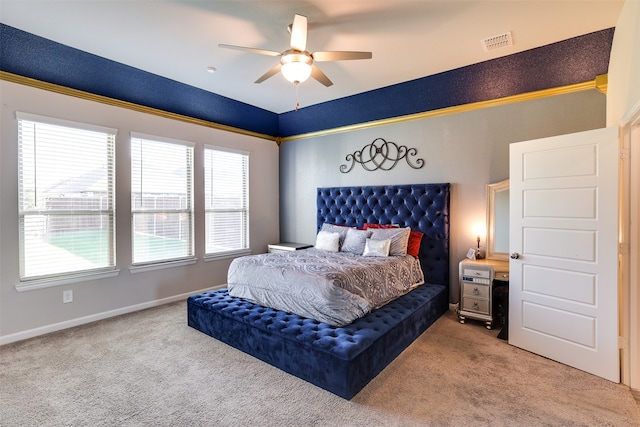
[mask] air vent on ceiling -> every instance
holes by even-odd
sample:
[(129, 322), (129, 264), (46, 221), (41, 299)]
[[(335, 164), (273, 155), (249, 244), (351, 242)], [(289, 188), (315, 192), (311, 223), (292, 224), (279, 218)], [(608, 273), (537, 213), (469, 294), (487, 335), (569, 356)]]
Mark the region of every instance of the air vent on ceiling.
[(507, 32), (505, 33), (486, 38), (482, 42), (485, 51), (489, 51), (505, 47), (511, 46), (513, 45), (511, 32)]

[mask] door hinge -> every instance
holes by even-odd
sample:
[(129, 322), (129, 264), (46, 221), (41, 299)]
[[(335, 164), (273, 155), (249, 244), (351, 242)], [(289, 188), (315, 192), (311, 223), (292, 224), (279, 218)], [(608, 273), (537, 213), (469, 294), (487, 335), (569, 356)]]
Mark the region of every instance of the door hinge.
[(630, 244), (628, 243), (619, 243), (618, 246), (619, 255), (628, 255), (630, 251)]
[(619, 336), (618, 339), (618, 348), (621, 349), (626, 349), (627, 347), (627, 342), (625, 338), (621, 336)]
[(619, 159), (624, 160), (629, 160), (630, 158), (630, 149), (625, 147), (626, 148), (620, 148), (619, 153)]

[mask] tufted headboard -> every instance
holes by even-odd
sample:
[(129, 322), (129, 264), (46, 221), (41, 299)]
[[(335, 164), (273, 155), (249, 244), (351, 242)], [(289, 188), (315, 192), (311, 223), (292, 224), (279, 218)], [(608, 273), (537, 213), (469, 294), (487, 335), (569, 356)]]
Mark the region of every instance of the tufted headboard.
[(364, 223), (394, 224), (424, 233), (419, 253), (419, 257), (424, 274), (426, 283), (449, 285), (449, 215), (450, 183), (424, 184), (348, 187), (317, 188), (317, 230), (319, 231), (323, 223), (362, 227)]

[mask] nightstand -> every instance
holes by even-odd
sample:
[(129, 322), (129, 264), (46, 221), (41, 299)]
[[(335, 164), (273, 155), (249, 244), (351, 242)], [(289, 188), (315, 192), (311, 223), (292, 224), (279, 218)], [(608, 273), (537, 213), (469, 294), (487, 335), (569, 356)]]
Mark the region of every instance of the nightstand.
[(460, 323), (465, 323), (466, 318), (474, 319), (484, 321), (487, 329), (491, 329), (494, 321), (493, 292), (494, 281), (499, 281), (508, 283), (509, 277), (509, 265), (508, 261), (493, 260), (471, 260), (465, 259), (459, 263), (460, 293), (460, 305), (458, 311), (458, 315)]
[(275, 244), (268, 244), (268, 252), (273, 253), (298, 250), (305, 249), (313, 247), (313, 245), (298, 243), (279, 243)]

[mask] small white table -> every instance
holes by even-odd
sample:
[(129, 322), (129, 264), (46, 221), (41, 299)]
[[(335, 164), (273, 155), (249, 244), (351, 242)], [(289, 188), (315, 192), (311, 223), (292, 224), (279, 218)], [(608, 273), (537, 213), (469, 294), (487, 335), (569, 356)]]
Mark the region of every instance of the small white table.
[(270, 244), (268, 246), (268, 252), (273, 253), (299, 250), (313, 247), (313, 245), (300, 243), (294, 243), (282, 242), (284, 243)]

